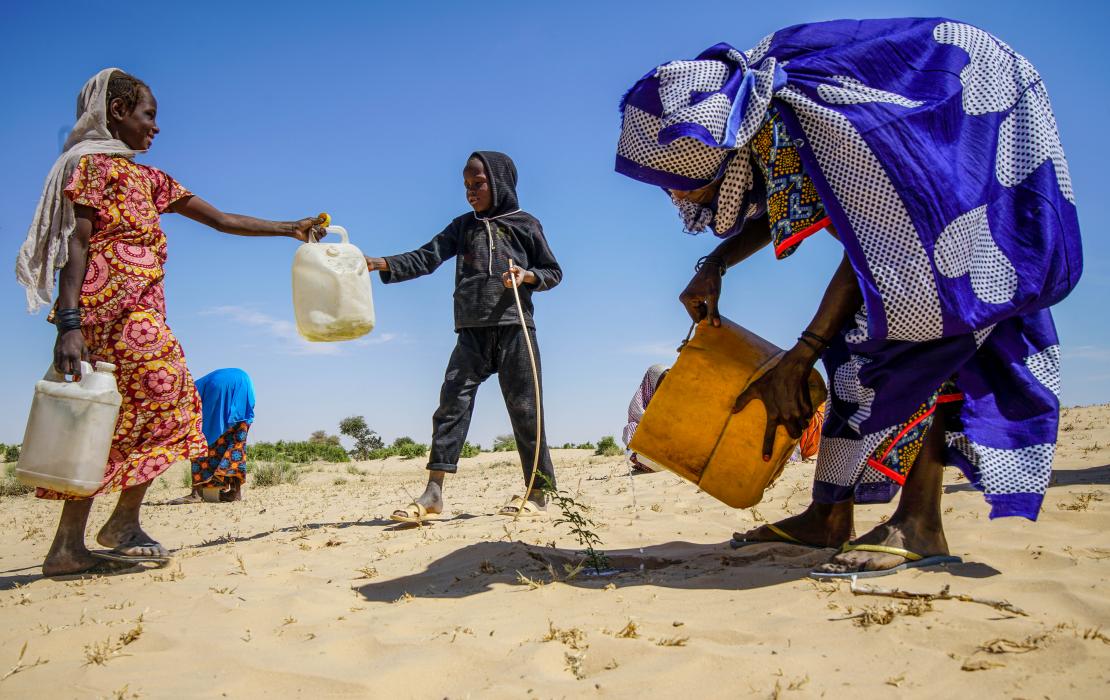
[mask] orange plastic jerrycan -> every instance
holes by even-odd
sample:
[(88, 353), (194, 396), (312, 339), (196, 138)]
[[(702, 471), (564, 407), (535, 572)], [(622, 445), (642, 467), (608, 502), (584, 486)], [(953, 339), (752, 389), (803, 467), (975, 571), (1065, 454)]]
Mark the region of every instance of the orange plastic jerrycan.
[[(771, 369), (784, 353), (782, 349), (722, 317), (720, 328), (701, 322), (650, 402), (628, 449), (693, 482), (708, 494), (733, 507), (744, 508), (759, 503), (764, 492), (780, 474), (797, 444), (779, 425), (770, 462), (763, 461), (761, 452), (766, 425), (766, 411), (762, 401), (752, 401), (737, 415), (731, 412), (736, 399), (747, 386)], [(813, 370), (808, 382), (812, 406), (819, 406), (826, 400), (826, 387), (819, 373)]]

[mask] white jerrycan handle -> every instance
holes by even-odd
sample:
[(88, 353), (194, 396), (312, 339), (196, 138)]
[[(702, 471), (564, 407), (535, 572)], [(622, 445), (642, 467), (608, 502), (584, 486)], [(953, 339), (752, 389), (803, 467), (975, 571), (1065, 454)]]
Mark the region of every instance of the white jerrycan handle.
[[(58, 372), (52, 363), (44, 376), (44, 380), (54, 382), (66, 382), (65, 376)], [(81, 370), (82, 378), (93, 373), (93, 368), (87, 361), (81, 361)]]
[[(326, 227), (325, 231), (329, 234), (336, 234), (340, 236), (342, 244), (349, 244), (349, 236), (347, 230), (341, 226), (333, 225)], [(315, 241), (318, 243), (322, 243), (322, 241)]]

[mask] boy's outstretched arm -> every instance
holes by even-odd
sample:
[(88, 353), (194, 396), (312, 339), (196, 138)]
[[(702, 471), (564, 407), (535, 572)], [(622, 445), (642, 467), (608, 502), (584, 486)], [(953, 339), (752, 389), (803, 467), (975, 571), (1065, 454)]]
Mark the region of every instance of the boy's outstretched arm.
[(459, 238), (456, 225), (452, 223), (430, 241), (417, 250), (392, 256), (380, 257), (366, 256), (367, 269), (371, 271), (379, 271), (382, 282), (387, 283), (404, 281), (432, 273), (446, 260), (457, 255)]

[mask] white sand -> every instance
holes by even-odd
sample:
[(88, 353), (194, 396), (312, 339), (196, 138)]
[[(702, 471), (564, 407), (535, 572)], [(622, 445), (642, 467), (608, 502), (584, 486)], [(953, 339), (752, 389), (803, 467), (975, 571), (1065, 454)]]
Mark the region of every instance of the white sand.
[[(0, 673), (1, 697), (584, 697), (817, 697), (842, 693), (932, 697), (1106, 697), (1110, 690), (1110, 406), (1065, 411), (1056, 475), (1038, 524), (1011, 518), (989, 522), (984, 500), (952, 469), (946, 477), (945, 520), (950, 546), (966, 563), (942, 572), (911, 571), (867, 583), (919, 592), (940, 591), (1007, 600), (1029, 614), (1021, 617), (974, 603), (950, 600), (913, 610), (897, 600), (853, 595), (846, 584), (815, 583), (804, 576), (832, 553), (768, 544), (733, 552), (726, 543), (733, 531), (804, 508), (813, 465), (792, 464), (758, 509), (734, 512), (669, 473), (634, 477), (636, 508), (621, 461), (572, 450), (555, 452), (562, 487), (587, 506), (614, 564), (633, 569), (609, 578), (584, 577), (552, 582), (579, 547), (566, 528), (548, 520), (511, 522), (492, 513), (521, 486), (515, 455), (487, 454), (463, 462), (460, 475), (447, 481), (448, 518), (425, 528), (398, 529), (384, 517), (422, 489), (424, 474), (419, 460), (358, 463), (367, 475), (349, 474), (346, 465), (317, 465), (298, 485), (246, 490), (243, 503), (147, 508), (144, 524), (178, 555), (169, 568), (87, 581), (42, 580), (37, 569), (49, 545), (59, 506), (26, 496), (0, 500)], [(183, 494), (176, 469), (150, 491), (155, 500)], [(892, 511), (891, 505), (858, 508), (860, 533)], [(862, 626), (848, 615), (886, 610), (887, 623)], [(99, 499), (89, 532), (102, 523), (115, 499)], [(636, 636), (617, 634), (632, 621)], [(518, 572), (541, 586), (522, 584)]]

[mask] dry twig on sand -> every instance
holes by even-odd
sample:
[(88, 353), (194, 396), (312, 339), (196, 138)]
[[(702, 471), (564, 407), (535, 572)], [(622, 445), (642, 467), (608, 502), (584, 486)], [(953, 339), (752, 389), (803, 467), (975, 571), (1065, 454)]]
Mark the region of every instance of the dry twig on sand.
[(1022, 616), (1028, 616), (1028, 613), (1005, 600), (995, 600), (980, 598), (964, 594), (954, 594), (950, 592), (950, 585), (945, 585), (938, 593), (921, 593), (906, 591), (899, 589), (889, 589), (866, 586), (859, 586), (856, 579), (852, 577), (850, 588), (851, 592), (856, 595), (865, 595), (882, 596), (902, 599), (943, 600), (956, 600), (981, 604), (992, 607), (998, 610)]
[(1, 677), (0, 681), (6, 680), (9, 677), (26, 670), (48, 663), (48, 660), (40, 658), (33, 662), (28, 664), (22, 663), (27, 649), (28, 643), (25, 641), (18, 656), (16, 664)]

